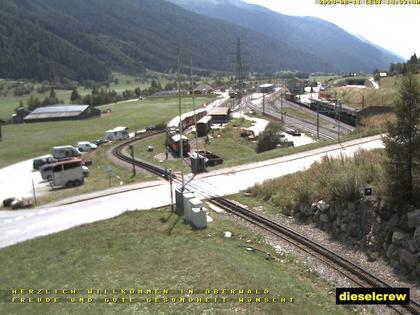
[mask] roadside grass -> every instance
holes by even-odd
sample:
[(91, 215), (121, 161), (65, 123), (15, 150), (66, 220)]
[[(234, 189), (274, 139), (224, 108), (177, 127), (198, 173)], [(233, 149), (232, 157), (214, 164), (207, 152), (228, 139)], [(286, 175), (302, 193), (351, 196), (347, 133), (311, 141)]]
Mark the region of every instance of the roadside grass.
[[(225, 220), (218, 220), (205, 230), (194, 231), (177, 216), (171, 214), (168, 208), (149, 211), (138, 211), (124, 214), (115, 218), (75, 228), (55, 234), (28, 241), (0, 250), (0, 277), (3, 289), (76, 289), (77, 295), (57, 295), (63, 299), (74, 297), (92, 297), (99, 300), (93, 303), (0, 303), (0, 313), (5, 314), (164, 314), (230, 314), (234, 313), (247, 314), (356, 314), (353, 307), (335, 305), (335, 289), (320, 278), (306, 266), (298, 262), (289, 254), (280, 256), (270, 247), (264, 244), (261, 236)], [(161, 293), (163, 289), (172, 290), (168, 297), (188, 297), (186, 293), (181, 294), (180, 290), (195, 289), (191, 297), (225, 297), (237, 300), (225, 303), (110, 303), (104, 303), (104, 297), (148, 298), (163, 297)], [(239, 297), (251, 297), (247, 295), (196, 294), (204, 289), (252, 289), (270, 289), (270, 297), (294, 297), (294, 303), (237, 303)], [(160, 290), (158, 295), (115, 295), (111, 294), (87, 295), (87, 289), (127, 289)], [(232, 231), (232, 238), (223, 238), (223, 231)], [(245, 247), (254, 247), (263, 252), (247, 252)], [(270, 253), (274, 260), (266, 260), (264, 252)], [(54, 294), (32, 297), (58, 297)]]
[(352, 157), (342, 156), (338, 158), (325, 157), (319, 162), (315, 162), (309, 169), (274, 179), (267, 180), (263, 182), (247, 189), (257, 201), (262, 201), (273, 206), (278, 213), (285, 208), (292, 209), (297, 207), (300, 203), (309, 204), (322, 200), (329, 202), (341, 203), (354, 201), (361, 197), (362, 190), (367, 184), (375, 187), (374, 191), (378, 197), (383, 196), (386, 188), (383, 179), (385, 176), (384, 163), (385, 157), (384, 150), (380, 149), (370, 151), (360, 150)]
[[(100, 116), (102, 117), (83, 120), (50, 122), (36, 123), (17, 125), (6, 125), (2, 127), (3, 137), (0, 148), (0, 168), (16, 162), (42, 155), (48, 154), (53, 146), (64, 145), (74, 145), (79, 141), (91, 141), (104, 137), (105, 131), (118, 126), (126, 126), (132, 131), (140, 130), (151, 124), (157, 124), (163, 121), (166, 122), (178, 114), (178, 99), (175, 97), (168, 97), (164, 98), (149, 98), (139, 101), (119, 104), (111, 107), (113, 113)], [(185, 97), (182, 101), (182, 108), (184, 112), (189, 111), (193, 108), (191, 98)], [(196, 99), (196, 104), (202, 104), (210, 102), (213, 98), (205, 97), (200, 97)]]
[(311, 81), (322, 82), (326, 82), (340, 78), (340, 76), (334, 75), (323, 75), (321, 76), (309, 76), (309, 80)]

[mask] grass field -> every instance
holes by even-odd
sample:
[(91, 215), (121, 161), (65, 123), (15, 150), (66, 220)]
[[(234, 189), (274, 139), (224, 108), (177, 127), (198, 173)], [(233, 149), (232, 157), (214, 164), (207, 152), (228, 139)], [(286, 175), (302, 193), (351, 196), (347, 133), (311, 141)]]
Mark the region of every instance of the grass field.
[[(84, 120), (37, 123), (17, 125), (9, 125), (3, 126), (3, 138), (0, 148), (0, 168), (10, 164), (37, 156), (48, 154), (53, 146), (64, 145), (74, 145), (79, 141), (91, 141), (99, 138), (103, 138), (106, 130), (119, 126), (127, 126), (133, 131), (140, 130), (151, 124), (157, 124), (163, 121), (167, 121), (177, 115), (178, 111), (178, 100), (175, 96), (166, 98), (147, 98), (140, 101), (121, 104), (112, 106), (112, 114), (101, 115), (103, 117)], [(188, 97), (184, 97), (182, 103), (183, 111), (188, 111), (192, 109), (192, 100)], [(211, 98), (204, 97), (196, 98), (196, 104), (203, 104), (211, 101)]]
[[(21, 96), (14, 96), (14, 88), (7, 90), (6, 86), (11, 85), (18, 81), (10, 80), (0, 80), (0, 86), (5, 85), (4, 89), (0, 91), (0, 119), (6, 120), (10, 118), (13, 113), (15, 108), (19, 106), (21, 99), (23, 102), (25, 107), (27, 106), (27, 102), (32, 95), (41, 99), (49, 96), (50, 90), (43, 93), (37, 93), (37, 88), (41, 87), (41, 83), (23, 81), (26, 83), (33, 86), (34, 90), (29, 94)], [(151, 79), (147, 78), (137, 78), (133, 76), (119, 73), (112, 73), (112, 81), (108, 87), (103, 86), (104, 88), (108, 88), (114, 90), (118, 93), (121, 93), (126, 90), (133, 90), (139, 86), (142, 90), (150, 87)], [(66, 103), (70, 103), (71, 90), (56, 89), (57, 98), (64, 101)], [(81, 86), (78, 89), (80, 95), (83, 96), (92, 92), (92, 88)], [(163, 85), (168, 81), (166, 80), (160, 80)], [(6, 96), (3, 94), (7, 92)]]
[[(39, 238), (0, 250), (0, 276), (2, 289), (75, 289), (78, 293), (74, 297), (88, 297), (87, 289), (143, 289), (160, 290), (158, 294), (130, 296), (136, 299), (163, 297), (162, 289), (172, 290), (168, 297), (224, 297), (220, 295), (198, 294), (199, 290), (230, 289), (268, 289), (270, 297), (293, 297), (295, 302), (277, 303), (238, 303), (237, 299), (243, 296), (236, 294), (226, 296), (236, 300), (225, 303), (124, 303), (104, 304), (104, 297), (124, 297), (124, 295), (93, 295), (89, 296), (99, 300), (95, 303), (58, 303), (53, 305), (44, 303), (18, 304), (0, 302), (0, 314), (189, 314), (327, 314), (355, 314), (351, 307), (336, 306), (335, 301), (335, 290), (307, 267), (296, 261), (292, 255), (277, 255), (271, 247), (264, 245), (260, 236), (235, 225), (231, 221), (218, 220), (205, 230), (194, 231), (178, 217), (170, 214), (169, 209), (127, 213), (116, 218), (79, 227), (52, 235)], [(231, 231), (233, 236), (229, 239), (223, 237), (223, 231)], [(263, 252), (247, 252), (245, 247), (253, 247)], [(194, 294), (179, 293), (183, 290), (194, 289)], [(274, 260), (265, 260), (265, 253), (270, 253)], [(69, 295), (59, 295), (58, 298), (69, 298)]]

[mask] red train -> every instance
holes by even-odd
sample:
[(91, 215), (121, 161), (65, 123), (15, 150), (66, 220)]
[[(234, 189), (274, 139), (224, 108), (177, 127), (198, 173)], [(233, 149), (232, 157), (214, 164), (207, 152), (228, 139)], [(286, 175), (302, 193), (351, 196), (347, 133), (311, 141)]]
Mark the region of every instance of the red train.
[[(167, 130), (166, 144), (175, 155), (180, 155), (181, 148), (180, 145), (181, 143), (178, 131), (179, 128), (172, 126), (168, 126), (166, 132)], [(195, 118), (194, 116), (194, 112), (190, 112), (182, 115), (182, 129), (184, 130), (189, 127), (195, 124), (196, 120), (198, 122), (201, 118), (207, 115), (207, 109), (200, 109), (195, 111)], [(187, 137), (183, 136), (182, 135), (183, 155), (187, 156), (190, 151), (190, 145)]]

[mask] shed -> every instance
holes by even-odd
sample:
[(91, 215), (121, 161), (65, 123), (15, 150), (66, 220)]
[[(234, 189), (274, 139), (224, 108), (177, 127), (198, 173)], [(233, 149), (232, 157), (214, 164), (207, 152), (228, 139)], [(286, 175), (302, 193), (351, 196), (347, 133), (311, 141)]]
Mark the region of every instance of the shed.
[(199, 84), (194, 90), (194, 94), (205, 94), (212, 93), (214, 90), (210, 85), (206, 84)]
[(258, 90), (262, 93), (267, 93), (265, 94), (272, 93), (274, 92), (274, 85), (272, 84), (263, 84), (258, 87)]
[(209, 111), (208, 115), (212, 117), (212, 122), (215, 123), (225, 123), (229, 122), (230, 118), (231, 111), (230, 108), (226, 107), (217, 107), (219, 108), (215, 108)]
[(203, 137), (207, 135), (211, 128), (212, 118), (212, 117), (207, 115), (200, 119), (197, 123), (197, 133), (198, 137)]
[(89, 105), (58, 104), (58, 105), (45, 106), (37, 108), (25, 117), (24, 120), (26, 122), (38, 122), (49, 121), (70, 120), (74, 120), (90, 118), (96, 116), (100, 116), (101, 111)]

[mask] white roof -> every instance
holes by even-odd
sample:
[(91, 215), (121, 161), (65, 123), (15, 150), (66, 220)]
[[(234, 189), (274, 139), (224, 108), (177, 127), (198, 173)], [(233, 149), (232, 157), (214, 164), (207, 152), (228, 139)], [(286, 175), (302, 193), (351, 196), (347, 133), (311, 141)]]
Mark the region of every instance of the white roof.
[(106, 131), (107, 133), (118, 132), (126, 130), (128, 130), (128, 128), (126, 127), (117, 127), (111, 130)]
[[(176, 142), (178, 142), (180, 140), (180, 136), (181, 135), (177, 134), (173, 136), (172, 135), (172, 139)], [(184, 140), (188, 140), (188, 138), (186, 136), (182, 135), (182, 139)]]

